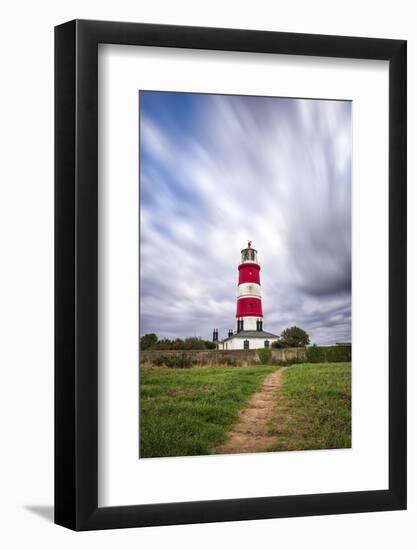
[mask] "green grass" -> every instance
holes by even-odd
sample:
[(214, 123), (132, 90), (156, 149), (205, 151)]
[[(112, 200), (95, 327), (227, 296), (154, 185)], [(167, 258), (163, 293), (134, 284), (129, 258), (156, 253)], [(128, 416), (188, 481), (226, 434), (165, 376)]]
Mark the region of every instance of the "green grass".
[(277, 437), (277, 442), (268, 450), (275, 451), (351, 448), (351, 363), (320, 363), (318, 364), (302, 364), (289, 367), (283, 371), (283, 386), (277, 398), (277, 414), (271, 422), (270, 434)]
[[(248, 367), (202, 368), (179, 369), (161, 368), (141, 368), (140, 379), (140, 439), (141, 457), (156, 457), (202, 455), (210, 454), (210, 450), (224, 442), (228, 431), (238, 418), (238, 411), (246, 406), (248, 400), (260, 387), (265, 377), (278, 367), (257, 365)], [(291, 366), (283, 370), (283, 383), (277, 395), (276, 413), (270, 424), (270, 435), (276, 436), (276, 443), (267, 450), (274, 451), (343, 448), (351, 448), (351, 363), (312, 363)]]
[(278, 367), (264, 366), (252, 366), (248, 367), (175, 369), (161, 368), (140, 368), (140, 457), (156, 457), (202, 455), (210, 454), (210, 448), (225, 442), (227, 432), (238, 417), (238, 411), (244, 407), (251, 395), (259, 389), (266, 375), (274, 371)]

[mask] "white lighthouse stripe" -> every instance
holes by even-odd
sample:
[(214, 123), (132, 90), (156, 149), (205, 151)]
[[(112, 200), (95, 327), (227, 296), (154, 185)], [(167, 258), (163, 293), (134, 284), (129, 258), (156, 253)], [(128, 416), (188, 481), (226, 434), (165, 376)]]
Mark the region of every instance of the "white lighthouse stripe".
[(242, 283), (238, 285), (238, 287), (243, 289), (244, 288), (255, 288), (260, 289), (260, 284), (253, 282), (245, 282), (247, 283)]
[(249, 331), (254, 331), (258, 329), (257, 325), (257, 321), (262, 318), (260, 318), (251, 316), (245, 316), (240, 319), (243, 319), (243, 329)]
[(260, 297), (261, 295), (261, 289), (259, 284), (255, 283), (243, 283), (238, 286), (238, 292), (239, 296), (253, 296)]
[(251, 295), (238, 295), (237, 297), (237, 301), (238, 300), (245, 298), (253, 298), (257, 300), (262, 301), (261, 296)]

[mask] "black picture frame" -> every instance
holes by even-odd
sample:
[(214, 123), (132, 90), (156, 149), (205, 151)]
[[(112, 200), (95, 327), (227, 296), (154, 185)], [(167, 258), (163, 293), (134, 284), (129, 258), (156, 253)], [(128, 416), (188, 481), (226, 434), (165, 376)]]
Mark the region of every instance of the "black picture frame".
[[(55, 523), (76, 530), (85, 530), (332, 514), (406, 509), (406, 41), (213, 28), (205, 28), (97, 21), (75, 20), (55, 27)], [(98, 352), (97, 348), (98, 316), (98, 45), (104, 43), (312, 56), (382, 60), (389, 61), (389, 342), (396, 345), (389, 345), (389, 489), (328, 494), (314, 494), (112, 507), (98, 507)]]

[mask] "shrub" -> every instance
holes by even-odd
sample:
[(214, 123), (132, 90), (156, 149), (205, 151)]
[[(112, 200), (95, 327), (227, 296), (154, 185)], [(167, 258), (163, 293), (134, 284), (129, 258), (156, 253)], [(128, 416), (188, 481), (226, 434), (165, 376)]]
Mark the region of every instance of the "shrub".
[(273, 348), (279, 348), (277, 349), (285, 348), (289, 347), (287, 343), (280, 339), (274, 341), (271, 346)]
[(256, 350), (257, 355), (261, 364), (266, 364), (270, 363), (272, 357), (272, 353), (271, 349), (267, 348), (261, 348)]
[(215, 342), (209, 341), (210, 340), (205, 340), (204, 343), (206, 349), (216, 349), (217, 346), (216, 346)]
[(307, 362), (313, 363), (328, 362), (351, 362), (351, 346), (312, 346), (306, 348), (306, 352)]

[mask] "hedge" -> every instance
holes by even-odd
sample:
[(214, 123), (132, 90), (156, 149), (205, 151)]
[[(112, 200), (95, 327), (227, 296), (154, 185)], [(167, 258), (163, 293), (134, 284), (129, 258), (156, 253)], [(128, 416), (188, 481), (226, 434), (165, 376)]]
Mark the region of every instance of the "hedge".
[(307, 362), (313, 363), (330, 362), (351, 362), (351, 346), (325, 346), (321, 347), (317, 346), (306, 347), (306, 352)]

